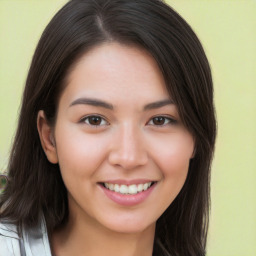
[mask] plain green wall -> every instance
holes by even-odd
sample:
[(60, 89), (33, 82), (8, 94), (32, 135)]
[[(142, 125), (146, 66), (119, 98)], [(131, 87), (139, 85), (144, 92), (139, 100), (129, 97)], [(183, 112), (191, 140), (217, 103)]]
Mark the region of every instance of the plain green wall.
[[(256, 256), (256, 132), (256, 5), (256, 1), (233, 0), (169, 0), (168, 2), (185, 18), (199, 36), (211, 63), (215, 88), (215, 97), (218, 122), (218, 136), (215, 157), (212, 172), (212, 203), (211, 218), (207, 256)], [(0, 170), (5, 171), (9, 150), (17, 121), (17, 115), (26, 76), (34, 49), (42, 31), (52, 16), (66, 1), (62, 0), (0, 0), (0, 153)]]

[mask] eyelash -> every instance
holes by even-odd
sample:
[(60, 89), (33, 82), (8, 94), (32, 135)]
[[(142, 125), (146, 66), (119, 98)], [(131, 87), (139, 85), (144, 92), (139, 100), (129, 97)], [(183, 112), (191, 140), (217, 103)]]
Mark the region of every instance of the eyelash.
[[(81, 123), (85, 123), (90, 126), (97, 128), (97, 127), (109, 125), (109, 123), (106, 119), (99, 115), (90, 115), (83, 118), (78, 122)], [(159, 128), (164, 127), (167, 125), (173, 125), (177, 124), (177, 120), (174, 119), (168, 116), (158, 115), (160, 116), (155, 116), (151, 118), (149, 122), (147, 124), (155, 126)], [(89, 119), (91, 118), (96, 118), (100, 119), (100, 123), (103, 121), (105, 122), (102, 126), (102, 124), (91, 124)], [(164, 118), (164, 124), (161, 124), (157, 125), (153, 123), (155, 118)]]

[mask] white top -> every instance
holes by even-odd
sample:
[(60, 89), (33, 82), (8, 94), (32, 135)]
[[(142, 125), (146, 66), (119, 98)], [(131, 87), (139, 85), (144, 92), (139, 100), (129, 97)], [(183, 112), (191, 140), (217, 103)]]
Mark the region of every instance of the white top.
[(51, 256), (51, 252), (46, 227), (43, 219), (41, 223), (38, 227), (28, 229), (22, 228), (22, 237), (18, 236), (17, 227), (12, 224), (0, 223), (0, 255), (3, 256)]

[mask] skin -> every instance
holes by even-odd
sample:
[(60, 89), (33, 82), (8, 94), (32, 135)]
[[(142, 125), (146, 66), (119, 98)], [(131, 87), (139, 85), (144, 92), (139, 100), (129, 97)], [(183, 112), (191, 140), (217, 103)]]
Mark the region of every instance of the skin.
[[(103, 255), (136, 255), (147, 256), (152, 255), (155, 226), (157, 220), (176, 197), (181, 189), (186, 179), (190, 160), (193, 156), (194, 146), (193, 136), (186, 130), (180, 120), (176, 106), (171, 102), (162, 106), (156, 106), (152, 109), (152, 103), (171, 100), (166, 89), (163, 77), (154, 59), (145, 51), (137, 47), (121, 45), (117, 43), (105, 43), (84, 54), (76, 64), (68, 76), (67, 85), (60, 98), (55, 127), (49, 127), (42, 110), (38, 115), (38, 129), (42, 144), (47, 157), (50, 162), (59, 164), (62, 176), (67, 189), (70, 215), (67, 225), (62, 227), (53, 234), (51, 239), (53, 250), (57, 256), (76, 255), (86, 255), (90, 256)], [(130, 206), (121, 205), (113, 201), (106, 196), (99, 182), (106, 181), (120, 179), (127, 181), (138, 179), (143, 179), (156, 182), (150, 195), (141, 203)], [(113, 109), (83, 103), (80, 98), (91, 98), (103, 101), (112, 105)], [(88, 116), (99, 116), (96, 127)], [(158, 120), (157, 117), (166, 117)]]

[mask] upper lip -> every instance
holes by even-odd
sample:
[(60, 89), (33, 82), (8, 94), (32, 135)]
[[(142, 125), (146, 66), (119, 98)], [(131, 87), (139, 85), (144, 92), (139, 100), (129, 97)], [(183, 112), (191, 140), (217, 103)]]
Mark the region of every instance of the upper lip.
[(117, 179), (113, 180), (106, 180), (99, 183), (108, 183), (112, 184), (125, 185), (131, 185), (135, 184), (135, 185), (148, 183), (151, 182), (155, 182), (155, 180), (144, 179), (140, 179), (126, 180), (120, 179)]

